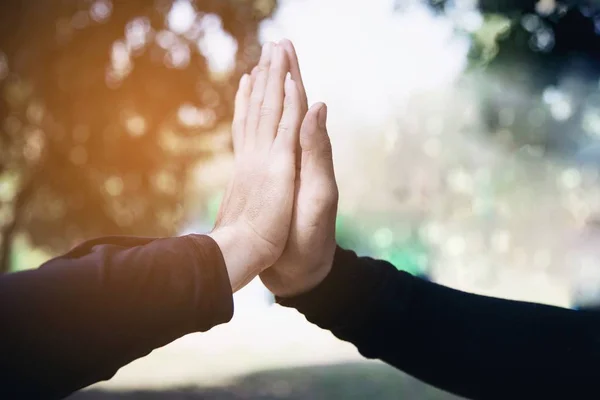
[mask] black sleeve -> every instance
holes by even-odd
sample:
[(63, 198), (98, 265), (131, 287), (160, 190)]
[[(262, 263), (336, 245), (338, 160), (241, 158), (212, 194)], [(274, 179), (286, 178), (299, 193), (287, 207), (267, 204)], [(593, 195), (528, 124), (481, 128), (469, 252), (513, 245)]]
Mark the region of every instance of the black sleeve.
[(353, 343), (364, 357), (380, 359), (425, 382), (444, 390), (472, 399), (562, 399), (597, 398), (600, 394), (600, 313), (569, 310), (550, 306), (479, 296), (455, 290), (419, 279), (397, 270), (388, 262), (357, 257), (355, 253), (338, 248), (330, 274), (317, 288), (298, 297), (278, 300), (282, 305), (297, 308), (310, 321), (333, 332), (338, 338)]
[(223, 258), (216, 243), (209, 236), (190, 235), (175, 238), (153, 239), (122, 237), (103, 238), (84, 243), (65, 255), (48, 262), (38, 269), (5, 275), (0, 278), (0, 398), (60, 398), (93, 383), (111, 378), (119, 368), (188, 333), (209, 330), (212, 326), (229, 321), (233, 313), (232, 293)]

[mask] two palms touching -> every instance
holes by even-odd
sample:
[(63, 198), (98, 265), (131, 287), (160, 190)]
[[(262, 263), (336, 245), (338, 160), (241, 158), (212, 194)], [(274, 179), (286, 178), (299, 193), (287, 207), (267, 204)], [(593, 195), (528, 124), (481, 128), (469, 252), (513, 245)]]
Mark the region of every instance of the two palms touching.
[[(322, 103), (317, 103), (308, 110), (302, 123), (299, 136), (300, 153), (299, 158), (299, 172), (296, 177), (294, 205), (289, 236), (284, 252), (274, 265), (260, 274), (260, 278), (267, 288), (276, 295), (282, 297), (292, 296), (310, 290), (321, 282), (330, 271), (335, 250), (335, 220), (337, 211), (338, 191), (334, 173), (331, 145), (326, 127), (327, 107)], [(298, 85), (305, 111), (308, 107), (306, 95), (295, 50), (291, 42), (283, 39), (279, 44), (285, 49), (289, 59), (291, 77)]]
[(333, 167), (331, 146), (325, 125), (327, 110), (323, 103), (317, 103), (309, 109), (295, 50), (291, 42), (284, 40), (277, 44), (265, 43), (259, 63), (250, 76), (243, 76), (236, 97), (233, 127), (233, 140), (235, 156), (234, 176), (230, 183), (218, 214), (215, 228), (211, 234), (222, 250), (234, 292), (242, 287), (258, 274), (266, 287), (279, 297), (292, 296), (309, 290), (319, 284), (329, 272), (335, 250), (335, 222), (338, 194)]

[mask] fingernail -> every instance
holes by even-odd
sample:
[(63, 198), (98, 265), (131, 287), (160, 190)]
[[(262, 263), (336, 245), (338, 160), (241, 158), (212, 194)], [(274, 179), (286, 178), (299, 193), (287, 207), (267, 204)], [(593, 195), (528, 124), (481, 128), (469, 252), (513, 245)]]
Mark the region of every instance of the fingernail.
[(260, 60), (260, 62), (266, 62), (270, 57), (272, 50), (273, 44), (270, 42), (268, 42), (263, 45)]
[(246, 84), (249, 76), (247, 75), (249, 74), (244, 73), (240, 79), (239, 85), (240, 87)]
[(318, 112), (318, 123), (321, 128), (325, 128), (326, 127), (327, 113), (327, 106), (328, 105), (324, 104), (323, 105)]

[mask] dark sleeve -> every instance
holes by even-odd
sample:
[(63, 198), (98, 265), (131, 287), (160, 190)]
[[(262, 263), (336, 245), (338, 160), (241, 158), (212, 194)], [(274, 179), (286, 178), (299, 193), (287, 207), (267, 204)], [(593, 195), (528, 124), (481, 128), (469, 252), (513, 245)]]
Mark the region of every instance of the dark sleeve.
[(86, 242), (65, 255), (47, 262), (38, 269), (5, 275), (0, 278), (0, 398), (60, 398), (93, 383), (111, 378), (119, 368), (188, 333), (208, 330), (215, 325), (229, 321), (233, 313), (232, 291), (222, 255), (216, 243), (209, 236), (190, 235), (175, 238), (153, 239), (122, 237), (109, 237)]
[(338, 248), (330, 274), (317, 288), (298, 297), (278, 300), (282, 305), (297, 308), (310, 321), (330, 331), (339, 338), (353, 343), (364, 357), (380, 359), (427, 383), (458, 395), (473, 399), (596, 398), (600, 391), (600, 313), (570, 310), (543, 305), (479, 296), (455, 290), (419, 279), (397, 270), (387, 262), (357, 257), (355, 253)]

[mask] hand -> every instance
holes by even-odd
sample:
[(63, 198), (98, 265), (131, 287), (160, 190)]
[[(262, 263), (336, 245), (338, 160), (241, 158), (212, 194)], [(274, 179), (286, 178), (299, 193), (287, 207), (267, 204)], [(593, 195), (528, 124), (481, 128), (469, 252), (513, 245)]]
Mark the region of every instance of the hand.
[[(282, 297), (290, 297), (308, 291), (318, 285), (330, 271), (336, 246), (335, 237), (335, 223), (338, 199), (338, 191), (334, 173), (331, 144), (327, 132), (326, 125), (327, 109), (325, 104), (317, 103), (309, 109), (301, 125), (299, 142), (301, 150), (299, 175), (296, 179), (296, 193), (289, 237), (284, 252), (274, 265), (260, 274), (260, 278), (268, 289), (276, 295)], [(297, 84), (305, 110), (307, 104), (305, 91), (300, 73), (297, 57), (293, 45), (286, 40), (279, 43), (281, 47), (285, 48), (289, 58), (292, 80)]]
[(235, 153), (234, 174), (220, 208), (214, 230), (209, 234), (216, 242), (222, 251), (233, 291), (237, 291), (281, 256), (288, 238), (292, 214), (296, 168), (296, 149), (302, 117), (301, 97), (297, 86), (288, 78), (289, 62), (284, 49), (272, 43), (266, 43), (253, 80), (247, 74), (242, 77), (236, 97), (232, 131)]

